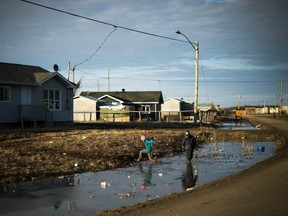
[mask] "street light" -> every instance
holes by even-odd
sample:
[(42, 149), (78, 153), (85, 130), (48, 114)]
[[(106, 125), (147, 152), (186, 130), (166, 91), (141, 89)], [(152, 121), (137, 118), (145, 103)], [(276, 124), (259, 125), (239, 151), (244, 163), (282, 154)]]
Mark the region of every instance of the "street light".
[(195, 59), (195, 87), (194, 104), (194, 123), (197, 123), (198, 115), (197, 116), (198, 104), (198, 76), (199, 66), (198, 68), (199, 62), (199, 44), (197, 40), (195, 43), (192, 43), (187, 36), (182, 33), (178, 30), (177, 29), (176, 33), (179, 34), (183, 35), (187, 40), (193, 48), (194, 49), (196, 54)]

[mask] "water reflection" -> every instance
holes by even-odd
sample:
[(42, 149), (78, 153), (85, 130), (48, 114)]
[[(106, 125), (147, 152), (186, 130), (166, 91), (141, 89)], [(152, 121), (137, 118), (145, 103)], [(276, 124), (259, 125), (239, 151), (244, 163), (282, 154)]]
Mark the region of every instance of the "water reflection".
[(74, 185), (74, 175), (69, 175), (67, 176), (61, 176), (57, 178), (54, 178), (44, 179), (40, 181), (35, 181), (35, 180), (28, 182), (18, 183), (20, 184), (2, 185), (0, 187), (0, 195), (3, 196), (16, 196), (14, 197), (22, 196), (29, 193), (33, 191), (39, 191), (43, 190), (52, 189), (63, 187), (72, 186)]
[(239, 123), (239, 121), (235, 122), (231, 121), (232, 122), (224, 122), (219, 125), (219, 129), (222, 130), (259, 130), (259, 128), (257, 127), (255, 127), (248, 122), (244, 122), (240, 121)]
[[(74, 175), (70, 175), (68, 176), (63, 176), (56, 178), (48, 179), (44, 179), (40, 181), (33, 181), (12, 185), (0, 186), (0, 214), (24, 215), (24, 212), (30, 211), (37, 212), (37, 209), (43, 209), (51, 207), (55, 210), (57, 210), (63, 206), (63, 201), (71, 195), (68, 191), (70, 191), (69, 188), (74, 186)], [(66, 187), (68, 193), (63, 193), (63, 196), (59, 196), (52, 191), (58, 191), (65, 190)]]
[[(204, 145), (199, 148), (197, 154), (191, 163), (186, 164), (186, 158), (185, 154), (172, 157), (161, 158), (160, 163), (152, 164), (148, 161), (143, 161), (137, 164), (133, 167), (129, 167), (94, 173), (87, 173), (79, 174), (57, 178), (33, 181), (10, 186), (0, 186), (0, 214), (3, 215), (68, 215), (91, 215), (102, 210), (126, 206), (163, 196), (175, 192), (180, 192), (184, 190), (191, 190), (196, 187), (240, 171), (249, 167), (273, 155), (275, 150), (275, 146), (272, 142), (251, 143), (241, 140), (242, 142), (236, 143), (220, 142), (215, 144), (217, 148), (213, 145)], [(243, 146), (247, 149), (265, 149), (265, 151), (251, 151), (251, 157), (249, 160), (247, 150), (243, 156)], [(101, 187), (101, 182), (106, 182), (108, 187)], [(141, 187), (145, 184), (145, 190)]]
[[(181, 179), (182, 181), (182, 185), (183, 189), (188, 191), (194, 189), (196, 186), (197, 188), (198, 178), (198, 168), (193, 169), (193, 166), (191, 161), (190, 161), (186, 163), (186, 171), (183, 175)], [(194, 172), (195, 170), (195, 174)]]
[(152, 166), (153, 166), (152, 164), (148, 164), (148, 169), (146, 170), (143, 169), (143, 166), (140, 162), (139, 164), (139, 168), (141, 175), (143, 178), (143, 182), (141, 186), (141, 189), (144, 190), (148, 187), (149, 187), (156, 185), (152, 183)]

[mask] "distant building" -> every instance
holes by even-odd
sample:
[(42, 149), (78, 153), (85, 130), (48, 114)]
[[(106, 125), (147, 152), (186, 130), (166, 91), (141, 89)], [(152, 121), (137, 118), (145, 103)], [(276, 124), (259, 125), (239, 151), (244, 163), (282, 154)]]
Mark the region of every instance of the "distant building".
[(81, 92), (80, 96), (91, 97), (99, 99), (104, 101), (108, 104), (117, 105), (123, 105), (124, 109), (130, 112), (130, 120), (133, 121), (143, 119), (147, 119), (158, 120), (158, 115), (161, 110), (161, 104), (163, 104), (163, 97), (161, 91), (126, 91), (123, 89), (122, 91), (110, 92)]
[(164, 101), (164, 102), (161, 106), (161, 117), (164, 121), (168, 122), (169, 121), (181, 121), (186, 119), (190, 120), (190, 116), (192, 119), (193, 113), (193, 107), (194, 103), (191, 103), (183, 101), (182, 99), (169, 98)]
[(217, 115), (220, 111), (219, 107), (216, 107), (212, 104), (199, 104), (198, 108), (199, 110), (199, 116), (200, 122), (205, 123), (210, 123), (216, 120)]

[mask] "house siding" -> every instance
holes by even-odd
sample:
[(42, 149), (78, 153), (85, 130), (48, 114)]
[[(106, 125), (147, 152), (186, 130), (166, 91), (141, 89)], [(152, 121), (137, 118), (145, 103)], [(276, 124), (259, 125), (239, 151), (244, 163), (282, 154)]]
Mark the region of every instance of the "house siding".
[(96, 121), (97, 119), (97, 112), (96, 114), (97, 108), (97, 101), (88, 98), (82, 97), (81, 96), (76, 98), (75, 98), (73, 103), (74, 111), (74, 121)]
[(51, 110), (49, 111), (53, 113), (53, 120), (56, 121), (73, 121), (73, 91), (72, 89), (68, 89), (57, 79), (51, 79), (46, 82), (39, 88), (37, 90), (35, 93), (35, 99), (34, 103), (36, 104), (43, 105), (43, 94), (44, 90), (48, 89), (49, 90), (60, 90), (60, 110)]
[[(50, 72), (40, 67), (36, 66), (7, 63), (0, 62), (0, 86), (2, 86), (10, 88), (10, 101), (0, 101), (0, 123), (15, 123), (22, 122), (23, 127), (23, 121), (45, 121), (45, 124), (52, 121), (73, 121), (73, 88), (77, 88), (77, 85), (69, 81), (60, 74), (56, 72)], [(44, 103), (44, 90), (47, 89), (59, 90), (61, 100), (52, 103), (54, 110), (49, 110), (48, 113)], [(58, 109), (59, 105), (60, 102), (60, 109)]]
[(181, 101), (172, 99), (171, 100), (167, 100), (163, 103), (165, 104), (162, 104), (161, 109), (161, 111), (174, 111), (179, 112), (181, 109)]
[[(6, 85), (4, 86), (10, 87), (10, 101), (8, 102), (0, 102), (0, 112), (1, 114), (0, 123), (10, 123), (19, 122), (20, 119), (19, 114), (19, 107), (21, 99), (21, 87), (19, 86), (12, 86)], [(0, 85), (3, 86), (5, 85)]]
[[(31, 104), (36, 105), (43, 105), (43, 93), (44, 89), (56, 89), (60, 90), (61, 94), (61, 110), (50, 110), (53, 114), (54, 121), (73, 121), (73, 105), (72, 107), (73, 101), (73, 89), (68, 89), (56, 79), (50, 79), (49, 81), (45, 82), (42, 86), (38, 87), (31, 87)], [(9, 102), (0, 102), (0, 110), (1, 114), (0, 123), (15, 123), (20, 122), (20, 110), (19, 108), (21, 104), (21, 86), (14, 86), (4, 85), (11, 88), (11, 97)]]

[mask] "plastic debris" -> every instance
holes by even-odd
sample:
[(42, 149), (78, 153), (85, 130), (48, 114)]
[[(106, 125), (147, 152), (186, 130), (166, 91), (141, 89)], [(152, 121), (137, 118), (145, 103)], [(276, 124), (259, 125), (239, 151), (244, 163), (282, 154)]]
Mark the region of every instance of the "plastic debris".
[(107, 186), (107, 182), (101, 182), (101, 186), (102, 188), (106, 188)]
[(108, 185), (110, 188), (111, 185), (109, 183), (105, 182), (101, 182), (100, 186), (101, 184), (101, 188), (106, 188)]
[(190, 191), (194, 189), (194, 187), (190, 188), (187, 188), (186, 191)]
[(130, 194), (129, 193), (125, 193), (123, 194), (117, 194), (118, 196), (125, 197), (130, 197)]
[(163, 174), (162, 173), (158, 173), (158, 176), (163, 176)]
[(263, 146), (258, 146), (257, 148), (257, 152), (265, 152), (265, 147)]

